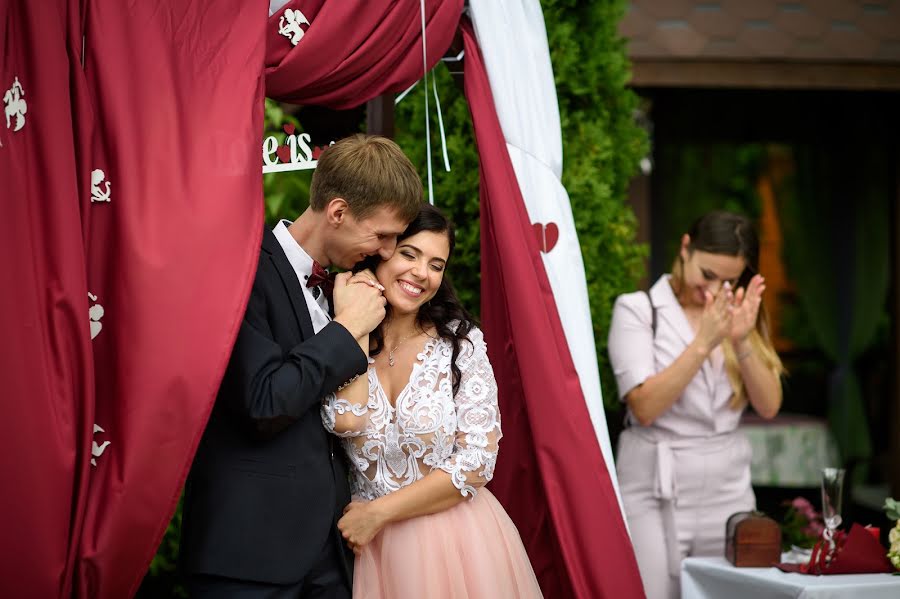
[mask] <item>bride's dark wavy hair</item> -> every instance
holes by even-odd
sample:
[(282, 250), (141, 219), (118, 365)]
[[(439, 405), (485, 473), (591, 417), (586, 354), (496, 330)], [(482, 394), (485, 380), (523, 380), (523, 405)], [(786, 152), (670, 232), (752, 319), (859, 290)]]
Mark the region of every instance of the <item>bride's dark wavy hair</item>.
[[(429, 204), (424, 204), (418, 214), (398, 238), (398, 245), (405, 239), (424, 231), (432, 232), (446, 235), (449, 243), (449, 255), (442, 282), (434, 297), (420, 307), (415, 323), (422, 329), (433, 326), (439, 337), (450, 342), (452, 347), (451, 369), (453, 394), (456, 395), (460, 384), (461, 374), (456, 362), (463, 341), (469, 342), (468, 335), (477, 324), (476, 320), (461, 304), (446, 271), (451, 262), (455, 246), (455, 231), (451, 222), (440, 210)], [(384, 334), (382, 324), (370, 334), (370, 356), (378, 355), (384, 348)], [(381, 260), (378, 255), (369, 257), (354, 268), (354, 272), (367, 268), (374, 272)], [(388, 305), (385, 321), (389, 320), (392, 306)], [(450, 326), (455, 320), (460, 324), (454, 328)]]

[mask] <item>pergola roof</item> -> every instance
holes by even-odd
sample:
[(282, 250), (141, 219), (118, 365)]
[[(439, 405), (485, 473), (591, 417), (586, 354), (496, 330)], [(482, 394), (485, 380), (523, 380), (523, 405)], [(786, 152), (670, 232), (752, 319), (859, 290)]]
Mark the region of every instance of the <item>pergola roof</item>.
[[(634, 64), (635, 85), (692, 85), (714, 84), (715, 77), (710, 69), (737, 85), (742, 78), (749, 87), (855, 87), (877, 89), (900, 89), (900, 0), (816, 0), (787, 2), (771, 0), (633, 0), (618, 30), (628, 41), (628, 54)], [(825, 68), (816, 75), (809, 67)], [(744, 65), (743, 72), (729, 67)], [(800, 69), (808, 74), (797, 79)]]

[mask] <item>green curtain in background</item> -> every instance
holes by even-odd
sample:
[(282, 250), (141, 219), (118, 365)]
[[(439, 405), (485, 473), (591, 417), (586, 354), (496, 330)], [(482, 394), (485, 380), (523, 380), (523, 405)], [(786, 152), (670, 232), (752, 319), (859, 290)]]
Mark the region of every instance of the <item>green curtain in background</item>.
[(860, 382), (854, 363), (874, 341), (878, 326), (884, 315), (889, 283), (889, 261), (890, 191), (886, 153), (879, 148), (863, 144), (844, 143), (824, 146), (796, 146), (793, 151), (796, 173), (777, 193), (784, 234), (784, 257), (790, 277), (796, 285), (797, 296), (813, 329), (817, 343), (831, 361), (828, 398), (828, 417), (844, 460), (871, 458), (872, 444)]
[(654, 255), (654, 265), (659, 272), (668, 271), (680, 245), (681, 237), (698, 217), (712, 210), (727, 210), (744, 214), (754, 219), (760, 216), (760, 204), (756, 189), (756, 181), (765, 158), (765, 147), (760, 144), (740, 144), (701, 141), (668, 143), (660, 147), (657, 153), (657, 178), (664, 183), (656, 190), (659, 200), (654, 207), (654, 239), (663, 250), (661, 255)]

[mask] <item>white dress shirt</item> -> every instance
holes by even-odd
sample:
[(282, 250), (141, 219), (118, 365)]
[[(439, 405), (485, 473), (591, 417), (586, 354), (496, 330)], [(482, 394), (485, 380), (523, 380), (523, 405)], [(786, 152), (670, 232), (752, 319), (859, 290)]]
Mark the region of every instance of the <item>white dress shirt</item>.
[(331, 321), (328, 303), (324, 293), (318, 293), (318, 299), (314, 296), (312, 289), (306, 286), (309, 277), (312, 273), (313, 260), (291, 235), (287, 227), (292, 224), (290, 220), (281, 220), (272, 231), (283, 249), (288, 260), (297, 276), (302, 288), (315, 333), (317, 333)]

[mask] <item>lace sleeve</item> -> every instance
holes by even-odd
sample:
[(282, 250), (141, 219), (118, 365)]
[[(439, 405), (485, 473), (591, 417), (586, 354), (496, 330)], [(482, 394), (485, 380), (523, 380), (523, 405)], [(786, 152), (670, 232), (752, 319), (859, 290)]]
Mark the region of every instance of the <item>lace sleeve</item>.
[(447, 460), (438, 467), (450, 474), (453, 482), (463, 495), (473, 498), (477, 489), (491, 480), (496, 463), (499, 441), (502, 436), (497, 398), (497, 387), (492, 368), (486, 353), (486, 347), (481, 330), (473, 329), (469, 336), (469, 342), (463, 341), (457, 361), (461, 374), (459, 390), (454, 398), (457, 417), (457, 429), (453, 452)]
[(321, 415), (324, 426), (330, 432), (340, 437), (356, 437), (365, 434), (369, 419), (369, 404), (360, 405), (343, 398), (338, 398), (335, 393), (329, 393), (322, 404)]

